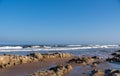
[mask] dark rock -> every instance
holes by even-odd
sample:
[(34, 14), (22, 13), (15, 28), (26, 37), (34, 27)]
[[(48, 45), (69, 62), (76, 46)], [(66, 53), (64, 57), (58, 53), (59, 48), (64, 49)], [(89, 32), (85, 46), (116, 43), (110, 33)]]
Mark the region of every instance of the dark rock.
[(105, 76), (105, 75), (104, 71), (100, 70), (96, 70), (96, 69), (92, 71), (92, 76)]
[(88, 64), (93, 62), (95, 60), (93, 58), (89, 57), (77, 57), (79, 58), (74, 58), (68, 61), (68, 63), (72, 63), (83, 64)]
[(100, 59), (100, 57), (94, 56), (91, 58), (96, 59)]
[(93, 67), (95, 67), (102, 62), (98, 61), (95, 61), (97, 62), (94, 62), (90, 65)]
[(92, 76), (120, 76), (120, 70), (112, 69), (114, 70), (108, 69), (104, 70), (93, 70), (92, 72)]
[[(120, 53), (115, 52), (111, 54), (113, 57), (105, 59), (107, 60), (105, 61), (114, 62), (120, 62)], [(120, 50), (119, 49), (119, 51), (120, 51)]]

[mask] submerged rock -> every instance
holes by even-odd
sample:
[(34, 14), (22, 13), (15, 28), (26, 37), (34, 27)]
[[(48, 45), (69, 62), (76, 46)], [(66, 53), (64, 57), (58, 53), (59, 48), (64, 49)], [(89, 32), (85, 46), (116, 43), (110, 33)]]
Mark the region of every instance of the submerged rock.
[(105, 59), (107, 60), (105, 61), (114, 62), (120, 62), (120, 53), (119, 52), (120, 50), (117, 51), (111, 54), (113, 57)]

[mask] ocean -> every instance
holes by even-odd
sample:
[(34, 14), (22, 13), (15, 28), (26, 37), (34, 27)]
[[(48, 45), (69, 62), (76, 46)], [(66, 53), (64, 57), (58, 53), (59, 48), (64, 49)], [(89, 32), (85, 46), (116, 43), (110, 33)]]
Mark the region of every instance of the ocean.
[(13, 46), (7, 45), (5, 46), (0, 46), (0, 54), (12, 54), (25, 55), (35, 52), (39, 52), (43, 54), (44, 53), (50, 53), (57, 52), (70, 53), (74, 55), (75, 56), (83, 55), (92, 56), (97, 56), (106, 58), (110, 56), (110, 54), (120, 49), (120, 46), (118, 45), (16, 45), (18, 46), (14, 45), (15, 46), (11, 45)]
[[(38, 52), (42, 54), (47, 53), (54, 53), (56, 52), (69, 53), (75, 56), (79, 56), (83, 55), (90, 56), (98, 56), (102, 58), (107, 58), (111, 56), (111, 53), (116, 52), (114, 51), (120, 50), (120, 46), (118, 45), (23, 45), (25, 46), (21, 45), (16, 45), (18, 46), (14, 45), (15, 46), (11, 45), (13, 46), (7, 45), (5, 46), (0, 46), (0, 55), (5, 54), (13, 54), (22, 55), (26, 55), (34, 52)], [(107, 63), (111, 66), (112, 66), (113, 69), (119, 69), (120, 71), (120, 64), (118, 63)], [(76, 72), (75, 73), (77, 72), (75, 71), (79, 71), (77, 70), (81, 68), (81, 67), (78, 67), (74, 68), (74, 69), (72, 73)]]

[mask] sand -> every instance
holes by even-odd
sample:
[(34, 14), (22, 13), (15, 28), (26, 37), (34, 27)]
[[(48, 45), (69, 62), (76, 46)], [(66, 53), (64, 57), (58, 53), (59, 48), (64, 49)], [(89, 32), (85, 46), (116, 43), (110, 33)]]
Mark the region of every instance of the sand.
[[(32, 73), (37, 71), (40, 70), (45, 70), (53, 66), (60, 64), (61, 65), (65, 65), (69, 63), (66, 63), (67, 61), (71, 59), (72, 58), (50, 58), (52, 59), (47, 59), (43, 61), (33, 62), (35, 63), (29, 63), (25, 64), (17, 65), (7, 68), (4, 69), (0, 69), (0, 76), (25, 76)], [(106, 62), (104, 62), (100, 64), (96, 67), (94, 67), (94, 68), (89, 65), (83, 65), (79, 64), (81, 65), (75, 64), (71, 64), (73, 68), (73, 70), (65, 76), (90, 76), (90, 71), (94, 69), (104, 69), (108, 68), (108, 69), (112, 67)]]
[(66, 61), (70, 59), (71, 58), (57, 58), (55, 59), (47, 59), (44, 61), (40, 61), (32, 63), (22, 64), (13, 66), (8, 68), (2, 69), (0, 69), (0, 76), (25, 76), (32, 73), (37, 71), (40, 70), (45, 70), (52, 66), (59, 64), (63, 64), (64, 65)]

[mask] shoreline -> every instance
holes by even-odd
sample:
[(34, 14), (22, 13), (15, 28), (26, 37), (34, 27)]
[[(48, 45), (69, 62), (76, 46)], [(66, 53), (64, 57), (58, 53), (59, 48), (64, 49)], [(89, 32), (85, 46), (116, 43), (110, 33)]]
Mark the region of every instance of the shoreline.
[[(58, 65), (66, 65), (66, 62), (71, 59), (73, 58), (57, 58), (55, 59), (46, 59), (45, 61), (41, 61), (30, 63), (23, 64), (17, 65), (10, 67), (0, 70), (0, 76), (27, 76), (27, 75), (35, 72), (39, 70), (45, 70), (53, 66)], [(73, 68), (73, 70), (71, 72), (64, 76), (89, 76), (89, 72), (94, 69), (89, 65), (89, 66), (78, 64), (71, 64)], [(100, 66), (95, 69), (102, 69), (102, 70), (107, 68), (106, 67), (109, 69), (111, 66), (109, 64), (105, 63), (100, 65), (98, 65)], [(102, 65), (102, 68), (101, 67)]]
[[(32, 57), (33, 61), (31, 62), (27, 62), (15, 65), (13, 65), (9, 67), (1, 68), (0, 71), (0, 76), (26, 76), (33, 73), (40, 71), (48, 71), (49, 69), (58, 65), (60, 65), (64, 66), (70, 64), (73, 69), (68, 73), (64, 75), (67, 76), (91, 76), (91, 75), (92, 71), (97, 70), (103, 70), (101, 71), (108, 69), (114, 69), (113, 66), (110, 65), (109, 62), (106, 61), (106, 59), (95, 56), (92, 57), (84, 55), (78, 56), (73, 56), (68, 53), (61, 53), (57, 52), (59, 53), (48, 54), (32, 53), (24, 57), (16, 55), (1, 55), (4, 57), (4, 56), (6, 57), (7, 56), (11, 57), (12, 56), (13, 59), (12, 60), (17, 57), (19, 61), (19, 57), (24, 59), (24, 58), (28, 58), (28, 59)], [(96, 75), (94, 76), (99, 76), (100, 75)], [(34, 60), (35, 57), (35, 62)], [(93, 76), (95, 75), (92, 75)]]

